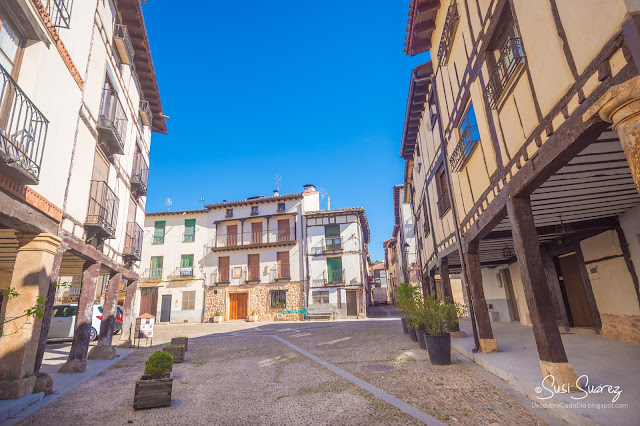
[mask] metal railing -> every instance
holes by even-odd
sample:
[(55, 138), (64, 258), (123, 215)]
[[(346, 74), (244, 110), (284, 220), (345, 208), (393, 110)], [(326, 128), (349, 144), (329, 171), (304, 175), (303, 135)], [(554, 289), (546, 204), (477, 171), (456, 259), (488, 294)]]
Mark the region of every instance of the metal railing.
[(129, 34), (126, 26), (121, 24), (115, 24), (114, 29), (114, 41), (118, 49), (120, 56), (120, 61), (130, 66), (133, 62), (134, 54), (135, 54)]
[(124, 154), (124, 139), (126, 132), (127, 119), (123, 108), (120, 102), (116, 91), (105, 88), (102, 92), (101, 107), (97, 125), (97, 130), (101, 133), (100, 142), (106, 145), (109, 151), (119, 154)]
[(338, 251), (342, 250), (342, 238), (340, 237), (325, 237), (323, 241), (323, 251), (325, 252)]
[(22, 90), (11, 76), (9, 72), (0, 65), (1, 86), (0, 97), (0, 159), (12, 164), (17, 164), (29, 177), (28, 181), (18, 180), (22, 183), (29, 183), (34, 184), (38, 182), (40, 169), (44, 150), (49, 122)]
[(150, 104), (148, 101), (144, 100), (140, 100), (140, 103), (139, 108), (140, 114), (143, 124), (147, 126), (151, 126), (152, 124), (153, 115), (151, 109)]
[(147, 268), (144, 273), (143, 278), (146, 280), (161, 280), (163, 275), (163, 268)]
[(119, 200), (115, 194), (104, 181), (92, 180), (90, 187), (90, 197), (87, 218), (85, 224), (88, 227), (98, 227), (105, 238), (114, 238), (117, 224), (117, 217)]
[(148, 178), (149, 168), (141, 152), (138, 151), (134, 156), (134, 160), (133, 165), (130, 182), (132, 186), (132, 190), (138, 195), (146, 195), (147, 191), (148, 183)]
[(340, 270), (337, 270), (327, 271), (327, 284), (331, 285), (332, 284), (340, 284), (344, 283), (344, 269)]
[(448, 60), (456, 30), (458, 25), (459, 19), (457, 4), (454, 3), (449, 6), (438, 50), (438, 66), (445, 65)]
[(255, 231), (240, 232), (229, 234), (220, 234), (213, 238), (207, 245), (208, 248), (215, 248), (238, 247), (273, 243), (280, 242), (295, 242), (296, 227), (282, 229)]
[(49, 15), (54, 26), (60, 28), (65, 28), (69, 29), (70, 25), (71, 13), (73, 4), (73, 0), (44, 0), (43, 4)]
[(246, 280), (247, 282), (252, 281), (260, 281), (260, 266), (248, 266), (246, 270)]
[(440, 217), (445, 216), (444, 215), (450, 208), (450, 203), (448, 191), (444, 191), (440, 197), (437, 201), (437, 206), (439, 214)]
[(124, 250), (123, 252), (124, 256), (129, 257), (135, 258), (135, 260), (141, 260), (141, 256), (143, 237), (143, 230), (141, 226), (134, 222), (128, 222), (126, 229)]
[(453, 151), (449, 160), (451, 166), (452, 172), (458, 172), (463, 168), (480, 139), (477, 126), (468, 126), (463, 132), (458, 143)]
[(283, 263), (276, 266), (276, 278), (279, 279), (286, 279), (290, 278), (290, 264), (286, 263)]
[(491, 109), (496, 109), (499, 101), (503, 94), (509, 82), (517, 69), (519, 64), (524, 62), (525, 57), (522, 45), (522, 41), (520, 37), (509, 37), (502, 48), (500, 56), (490, 77), (486, 89), (486, 95)]
[(220, 283), (229, 283), (232, 276), (232, 268), (218, 268), (218, 270), (213, 273), (211, 282)]
[(176, 267), (173, 277), (183, 278), (194, 277), (194, 267), (192, 266), (182, 266), (180, 267)]

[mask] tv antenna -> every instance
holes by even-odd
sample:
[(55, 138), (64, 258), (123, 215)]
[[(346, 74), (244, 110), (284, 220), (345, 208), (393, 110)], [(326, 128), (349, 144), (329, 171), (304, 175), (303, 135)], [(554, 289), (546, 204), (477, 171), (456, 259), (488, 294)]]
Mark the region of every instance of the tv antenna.
[(319, 188), (319, 190), (321, 197), (321, 202), (328, 194), (323, 188)]
[(204, 207), (204, 204), (205, 198), (203, 195), (200, 199), (201, 205), (201, 209), (205, 208)]
[(172, 204), (172, 200), (169, 198), (167, 198), (165, 203), (168, 209), (169, 212), (171, 209)]
[(281, 180), (281, 174), (278, 174), (276, 177), (276, 186), (278, 193), (279, 191)]

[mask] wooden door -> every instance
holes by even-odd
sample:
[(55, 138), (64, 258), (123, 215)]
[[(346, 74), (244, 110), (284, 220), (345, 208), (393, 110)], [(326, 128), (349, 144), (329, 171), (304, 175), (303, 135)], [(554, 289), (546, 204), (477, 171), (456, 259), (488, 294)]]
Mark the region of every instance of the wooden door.
[(278, 220), (278, 241), (290, 241), (290, 235), (289, 220), (287, 219), (280, 219), (282, 220)]
[(248, 298), (247, 293), (232, 293), (229, 295), (230, 299), (230, 309), (229, 316), (230, 320), (243, 320), (247, 318), (248, 308), (247, 304)]
[(575, 253), (570, 254), (558, 258), (558, 262), (562, 275), (559, 279), (564, 289), (564, 296), (566, 295), (565, 305), (568, 305), (568, 312), (571, 325), (575, 327), (595, 327), (590, 309), (578, 263), (577, 257)]
[(219, 257), (218, 278), (216, 282), (225, 283), (230, 281), (230, 256)]
[(236, 246), (237, 244), (238, 239), (237, 230), (238, 229), (237, 225), (227, 225), (227, 246)]
[(170, 295), (162, 295), (161, 311), (160, 322), (170, 322), (171, 312), (171, 304), (172, 296)]
[(262, 242), (262, 222), (253, 222), (255, 223), (251, 223), (251, 240), (252, 244), (261, 244)]
[(158, 315), (157, 314), (157, 298), (158, 288), (142, 288), (141, 293), (140, 314), (148, 313), (154, 316)]
[(290, 259), (289, 252), (277, 252), (277, 274), (278, 278), (290, 278), (290, 265), (289, 263)]
[(259, 254), (248, 254), (248, 262), (247, 281), (260, 281), (260, 261)]
[(357, 316), (357, 291), (355, 290), (347, 290), (346, 292), (347, 312), (347, 316)]

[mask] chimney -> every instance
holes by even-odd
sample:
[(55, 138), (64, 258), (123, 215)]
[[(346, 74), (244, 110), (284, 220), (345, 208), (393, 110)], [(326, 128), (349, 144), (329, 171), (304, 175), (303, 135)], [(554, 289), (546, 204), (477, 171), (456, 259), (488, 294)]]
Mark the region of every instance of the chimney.
[(303, 186), (304, 190), (304, 192), (311, 192), (315, 191), (315, 186), (311, 184), (308, 184)]
[(279, 191), (278, 190), (274, 190), (273, 192), (273, 196), (277, 196), (279, 195)]
[(330, 210), (330, 196), (327, 196), (327, 210)]

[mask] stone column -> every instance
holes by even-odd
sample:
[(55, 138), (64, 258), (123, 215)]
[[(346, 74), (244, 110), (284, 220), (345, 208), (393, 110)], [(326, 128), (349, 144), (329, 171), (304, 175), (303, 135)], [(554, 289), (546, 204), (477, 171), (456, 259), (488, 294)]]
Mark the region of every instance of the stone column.
[(117, 300), (120, 286), (122, 282), (122, 273), (117, 273), (110, 276), (104, 302), (98, 342), (90, 351), (88, 355), (88, 359), (113, 359), (116, 355), (116, 348), (112, 345), (113, 335), (113, 331), (117, 315)]
[(479, 337), (480, 348), (483, 353), (498, 352), (498, 347), (497, 342), (493, 335), (487, 304), (484, 294), (479, 253), (478, 254), (479, 241), (472, 241), (467, 244), (465, 255), (466, 259), (466, 263), (472, 299)]
[(597, 114), (603, 120), (613, 124), (612, 128), (617, 132), (627, 159), (637, 189), (640, 193), (640, 76), (637, 76), (621, 84), (611, 87), (606, 93), (587, 110), (583, 116), (584, 123), (590, 120)]
[(19, 246), (11, 279), (10, 287), (17, 292), (18, 296), (10, 297), (6, 304), (3, 331), (0, 341), (0, 399), (14, 399), (23, 397), (32, 393), (37, 378), (33, 375), (42, 321), (35, 316), (25, 316), (25, 310), (32, 308), (46, 297), (49, 287), (57, 248), (61, 241), (59, 237), (46, 233), (39, 234), (26, 234), (18, 235)]
[(134, 280), (129, 282), (127, 286), (123, 310), (123, 315), (122, 328), (118, 345), (120, 347), (132, 347), (131, 334), (131, 329), (133, 317), (135, 299), (138, 281)]
[(67, 362), (60, 368), (59, 372), (64, 373), (81, 373), (86, 371), (86, 366), (88, 350), (90, 339), (94, 300), (97, 283), (101, 266), (101, 263), (91, 261), (84, 264), (82, 278), (82, 285), (78, 303), (74, 335), (70, 351)]
[(507, 200), (507, 210), (512, 230), (514, 246), (520, 270), (526, 300), (528, 306), (539, 357), (543, 378), (553, 377), (553, 386), (568, 385), (572, 388), (576, 387), (577, 377), (568, 361), (561, 338), (560, 332), (555, 319), (554, 307), (549, 290), (530, 201), (530, 197), (518, 197)]

